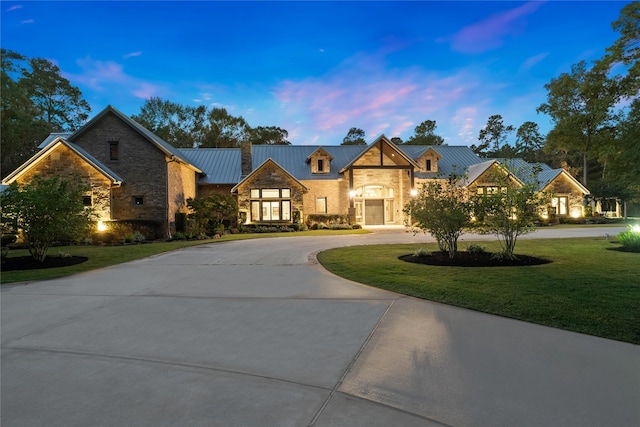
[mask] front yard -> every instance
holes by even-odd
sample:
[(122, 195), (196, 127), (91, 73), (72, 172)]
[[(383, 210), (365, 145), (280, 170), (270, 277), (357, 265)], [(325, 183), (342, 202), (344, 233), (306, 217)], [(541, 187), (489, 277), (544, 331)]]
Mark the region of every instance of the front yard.
[[(407, 295), (479, 311), (616, 340), (640, 344), (640, 253), (620, 252), (612, 249), (620, 246), (601, 238), (520, 240), (515, 252), (553, 261), (543, 265), (516, 267), (443, 267), (407, 263), (397, 258), (402, 255), (411, 254), (422, 248), (428, 251), (438, 250), (435, 244), (418, 245), (414, 244), (347, 247), (322, 252), (317, 256), (321, 264), (331, 272), (354, 281)], [(496, 242), (479, 242), (490, 252), (498, 249)]]

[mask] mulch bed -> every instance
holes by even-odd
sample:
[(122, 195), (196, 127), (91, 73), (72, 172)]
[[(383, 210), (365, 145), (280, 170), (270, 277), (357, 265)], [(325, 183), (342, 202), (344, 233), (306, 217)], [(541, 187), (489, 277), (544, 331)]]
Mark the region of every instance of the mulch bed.
[(494, 258), (492, 253), (470, 253), (462, 251), (457, 252), (454, 259), (450, 259), (448, 253), (439, 251), (423, 256), (416, 256), (412, 254), (400, 256), (399, 259), (408, 262), (420, 264), (440, 266), (475, 267), (494, 267), (517, 266), (528, 266), (545, 264), (551, 262), (550, 260), (524, 255), (516, 255), (517, 259), (513, 260), (501, 260)]
[(37, 269), (42, 269), (62, 267), (70, 266), (82, 263), (88, 260), (88, 257), (74, 256), (67, 257), (53, 256), (47, 256), (43, 262), (39, 262), (30, 256), (23, 256), (21, 257), (7, 257), (2, 263), (2, 271), (26, 270)]

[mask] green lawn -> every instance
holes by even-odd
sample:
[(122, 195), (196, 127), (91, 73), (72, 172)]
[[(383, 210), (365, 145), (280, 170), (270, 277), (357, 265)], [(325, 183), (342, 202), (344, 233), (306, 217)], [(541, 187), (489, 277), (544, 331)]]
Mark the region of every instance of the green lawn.
[[(366, 234), (370, 231), (360, 229), (358, 230), (313, 230), (291, 233), (264, 233), (242, 234), (230, 234), (217, 239), (192, 241), (182, 240), (178, 241), (112, 246), (97, 246), (83, 245), (51, 247), (47, 256), (58, 256), (62, 254), (88, 257), (88, 261), (73, 266), (47, 269), (2, 272), (0, 279), (1, 284), (57, 278), (126, 262), (174, 250), (197, 245), (235, 240), (240, 240), (273, 237), (315, 236), (351, 234)], [(16, 249), (9, 252), (9, 257), (25, 256), (30, 254), (26, 249)]]
[[(619, 246), (601, 238), (575, 239), (520, 240), (515, 248), (518, 253), (550, 259), (551, 263), (537, 266), (476, 268), (428, 266), (408, 263), (397, 259), (400, 255), (411, 254), (422, 247), (430, 251), (438, 249), (434, 244), (419, 245), (415, 244), (348, 247), (326, 251), (319, 254), (318, 259), (324, 267), (336, 274), (354, 281), (407, 295), (521, 320), (617, 340), (640, 344), (640, 254), (607, 250)], [(480, 242), (489, 251), (497, 250), (497, 242)]]

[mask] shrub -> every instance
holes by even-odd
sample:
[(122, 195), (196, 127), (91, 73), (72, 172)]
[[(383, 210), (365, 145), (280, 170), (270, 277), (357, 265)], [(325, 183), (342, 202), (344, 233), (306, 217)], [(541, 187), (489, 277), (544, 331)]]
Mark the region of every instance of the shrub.
[(424, 257), (429, 256), (429, 252), (424, 248), (420, 248), (416, 250), (413, 255), (416, 257)]
[(139, 243), (145, 242), (146, 240), (146, 239), (145, 235), (138, 231), (136, 231), (133, 235), (132, 237), (134, 242)]
[[(306, 216), (306, 222), (307, 226), (311, 229), (326, 229), (329, 225), (344, 224), (349, 224), (348, 215), (340, 214), (310, 214)], [(315, 224), (317, 227), (313, 228)]]
[(630, 225), (630, 229), (621, 233), (617, 237), (617, 241), (627, 250), (633, 252), (640, 252), (640, 231), (635, 231)]
[(486, 253), (486, 251), (484, 247), (480, 245), (476, 244), (471, 244), (467, 246), (467, 252), (471, 254), (482, 254)]
[(172, 236), (173, 240), (183, 240), (187, 239), (187, 237), (185, 233), (176, 231)]

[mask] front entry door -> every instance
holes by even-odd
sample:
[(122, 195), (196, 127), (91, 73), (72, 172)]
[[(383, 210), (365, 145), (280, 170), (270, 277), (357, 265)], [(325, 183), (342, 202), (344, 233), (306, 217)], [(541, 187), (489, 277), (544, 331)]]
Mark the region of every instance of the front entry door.
[(384, 225), (384, 200), (365, 200), (365, 225)]

